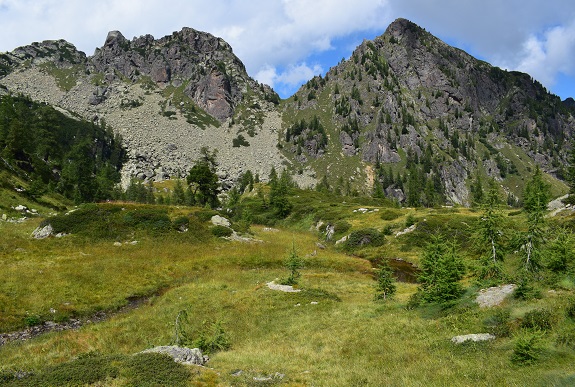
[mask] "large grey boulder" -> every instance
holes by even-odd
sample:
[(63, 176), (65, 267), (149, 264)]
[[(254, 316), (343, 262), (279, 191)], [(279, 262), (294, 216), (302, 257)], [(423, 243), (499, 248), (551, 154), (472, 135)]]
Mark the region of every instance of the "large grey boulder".
[(191, 349), (186, 347), (170, 346), (159, 346), (153, 348), (142, 351), (141, 353), (157, 353), (166, 354), (170, 356), (175, 362), (187, 365), (203, 365), (209, 360), (208, 356), (203, 355), (200, 349), (196, 348)]

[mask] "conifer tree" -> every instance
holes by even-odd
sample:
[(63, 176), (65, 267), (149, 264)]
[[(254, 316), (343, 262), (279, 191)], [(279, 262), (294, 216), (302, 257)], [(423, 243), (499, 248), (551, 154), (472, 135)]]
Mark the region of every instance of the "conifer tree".
[(385, 302), (388, 298), (392, 298), (396, 291), (395, 280), (393, 276), (393, 272), (387, 260), (385, 258), (379, 265), (376, 271), (376, 282), (377, 280), (375, 298), (377, 300), (383, 299)]
[(421, 261), (421, 275), (419, 276), (420, 284), (418, 291), (421, 301), (432, 303), (444, 303), (458, 298), (461, 294), (463, 290), (459, 282), (464, 273), (464, 267), (462, 262), (457, 254), (454, 244), (446, 242), (444, 238), (436, 235), (432, 237), (425, 249)]
[(544, 216), (550, 196), (550, 188), (548, 184), (544, 182), (542, 173), (538, 165), (532, 178), (526, 185), (523, 197), (523, 204), (527, 217), (528, 228), (526, 232), (519, 234), (516, 242), (516, 246), (521, 252), (525, 269), (528, 271), (537, 271), (540, 267), (541, 251), (545, 236), (544, 230), (545, 222)]
[(503, 216), (500, 209), (501, 202), (496, 181), (492, 178), (489, 182), (489, 187), (480, 205), (483, 212), (478, 219), (473, 237), (476, 250), (481, 254), (481, 267), (479, 277), (484, 279), (498, 277), (501, 275), (501, 263), (504, 258), (503, 233)]

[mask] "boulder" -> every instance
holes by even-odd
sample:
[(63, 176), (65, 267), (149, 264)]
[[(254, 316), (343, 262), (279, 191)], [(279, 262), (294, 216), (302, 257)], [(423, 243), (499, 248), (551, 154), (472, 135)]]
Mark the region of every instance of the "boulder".
[(211, 223), (215, 226), (221, 226), (230, 227), (231, 224), (229, 220), (219, 215), (213, 215), (211, 219)]
[(153, 348), (142, 351), (141, 353), (157, 353), (166, 354), (170, 356), (175, 362), (187, 365), (204, 365), (209, 359), (208, 357), (203, 355), (200, 349), (196, 348), (191, 349), (186, 347), (170, 346), (159, 346)]
[(43, 227), (40, 226), (35, 229), (32, 233), (32, 237), (36, 239), (44, 239), (52, 235), (54, 231), (52, 226), (49, 224)]

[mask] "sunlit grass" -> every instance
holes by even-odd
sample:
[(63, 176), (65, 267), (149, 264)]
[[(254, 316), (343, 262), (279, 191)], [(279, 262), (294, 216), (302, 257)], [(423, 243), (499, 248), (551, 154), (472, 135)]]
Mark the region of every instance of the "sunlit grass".
[[(318, 233), (300, 228), (271, 230), (252, 225), (254, 242), (249, 243), (231, 242), (211, 237), (200, 241), (180, 235), (164, 236), (133, 235), (139, 243), (115, 246), (112, 240), (90, 241), (74, 236), (36, 241), (29, 236), (38, 221), (18, 225), (1, 224), (0, 258), (3, 269), (0, 287), (3, 330), (22, 326), (22, 318), (36, 313), (45, 319), (78, 315), (89, 316), (97, 310), (113, 310), (127, 303), (130, 297), (149, 296), (138, 308), (116, 314), (103, 322), (85, 325), (79, 330), (45, 334), (26, 342), (12, 342), (0, 348), (0, 370), (41, 370), (48, 365), (65, 362), (90, 352), (106, 355), (129, 355), (150, 347), (174, 343), (174, 323), (179, 311), (186, 310), (190, 319), (190, 330), (195, 336), (207, 325), (220, 320), (230, 338), (231, 349), (211, 354), (210, 369), (193, 378), (197, 385), (254, 385), (254, 377), (285, 375), (276, 382), (288, 385), (338, 386), (365, 385), (467, 386), (472, 385), (530, 385), (552, 381), (556, 384), (573, 374), (574, 350), (555, 346), (556, 333), (550, 332), (543, 337), (544, 353), (541, 361), (526, 368), (511, 363), (514, 337), (500, 337), (490, 343), (455, 346), (449, 340), (455, 335), (485, 332), (484, 322), (495, 311), (480, 309), (472, 302), (473, 293), (451, 310), (432, 307), (411, 310), (406, 307), (418, 285), (399, 283), (394, 299), (386, 302), (375, 302), (371, 264), (367, 260), (347, 255), (330, 245), (325, 249), (318, 247)], [(575, 324), (564, 316), (566, 301), (573, 291), (566, 289), (543, 293), (540, 300), (530, 301), (508, 300), (503, 306), (517, 322), (530, 310), (547, 307), (556, 312), (563, 330)], [(287, 277), (288, 273), (283, 264), (293, 243), (304, 262), (298, 293), (284, 293), (267, 289), (266, 282)], [(478, 215), (467, 210), (418, 210), (413, 213), (418, 222), (462, 224)], [(356, 214), (351, 206), (336, 211), (349, 212), (346, 216), (355, 227), (383, 227), (389, 222), (403, 224), (409, 210), (401, 210), (401, 216), (391, 221), (382, 219), (380, 213)], [(411, 237), (388, 237), (381, 250), (370, 253), (393, 257), (393, 252), (417, 259), (421, 246), (404, 252), (401, 247), (427, 234), (415, 234)], [(106, 381), (105, 385), (124, 385), (128, 379), (120, 378)]]

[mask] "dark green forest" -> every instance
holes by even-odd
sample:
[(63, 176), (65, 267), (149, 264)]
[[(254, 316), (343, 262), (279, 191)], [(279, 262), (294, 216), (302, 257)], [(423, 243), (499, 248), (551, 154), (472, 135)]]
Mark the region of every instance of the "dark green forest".
[(57, 192), (77, 203), (103, 200), (111, 198), (115, 187), (120, 179), (120, 171), (125, 158), (125, 150), (122, 146), (122, 139), (103, 123), (97, 124), (67, 116), (48, 105), (36, 102), (22, 96), (7, 95), (0, 97), (0, 170), (6, 170), (29, 182), (28, 194), (33, 197), (38, 197), (47, 192)]

